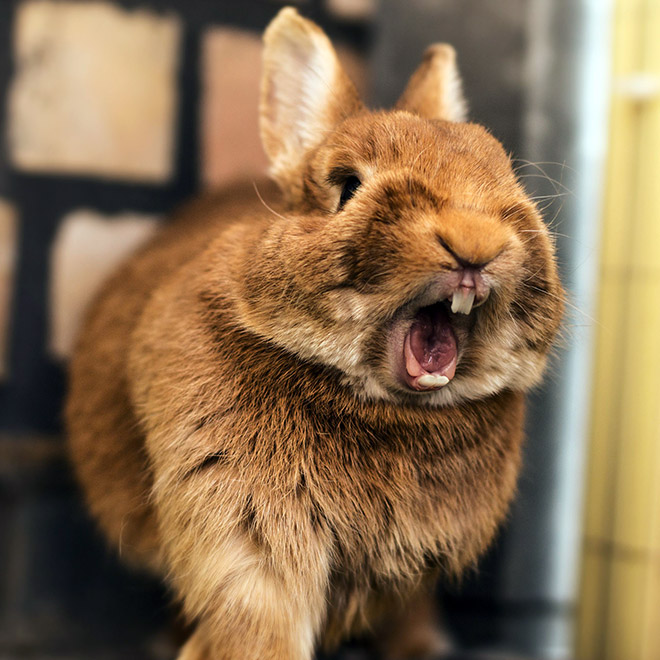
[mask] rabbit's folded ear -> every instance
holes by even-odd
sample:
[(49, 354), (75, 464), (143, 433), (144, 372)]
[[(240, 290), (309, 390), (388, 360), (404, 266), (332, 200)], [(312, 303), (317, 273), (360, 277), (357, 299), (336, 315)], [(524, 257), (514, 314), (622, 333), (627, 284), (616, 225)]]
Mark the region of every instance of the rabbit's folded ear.
[(422, 63), (412, 76), (405, 90), (396, 105), (397, 109), (409, 111), (429, 119), (443, 119), (456, 122), (466, 121), (467, 105), (462, 92), (462, 86), (456, 63), (456, 55), (454, 49), (447, 44), (434, 44), (426, 50)]
[(262, 143), (271, 164), (271, 173), (286, 193), (294, 196), (300, 185), (301, 166), (306, 152), (320, 143), (328, 132), (344, 118), (358, 111), (363, 107), (354, 86), (345, 73), (329, 40), (323, 31), (312, 22), (301, 17), (295, 9), (288, 7), (281, 10), (268, 27), (264, 35), (264, 46), (260, 109), (260, 127)]

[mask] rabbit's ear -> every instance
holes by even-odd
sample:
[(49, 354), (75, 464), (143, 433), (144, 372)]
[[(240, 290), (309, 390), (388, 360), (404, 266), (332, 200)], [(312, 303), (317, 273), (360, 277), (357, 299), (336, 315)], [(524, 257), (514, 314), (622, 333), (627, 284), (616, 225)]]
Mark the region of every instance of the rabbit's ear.
[(429, 119), (442, 119), (458, 122), (465, 121), (467, 112), (467, 105), (462, 92), (462, 85), (456, 64), (456, 55), (454, 50), (449, 44), (434, 44), (426, 50), (422, 63), (412, 76), (404, 92), (397, 103), (396, 108), (402, 110), (407, 110)]
[(288, 7), (281, 10), (268, 27), (264, 35), (264, 46), (260, 109), (260, 127), (262, 143), (271, 163), (271, 173), (283, 189), (300, 186), (300, 171), (305, 152), (321, 143), (325, 134), (344, 118), (362, 108), (356, 89), (345, 73), (329, 40), (322, 30), (310, 21), (301, 17), (295, 9)]

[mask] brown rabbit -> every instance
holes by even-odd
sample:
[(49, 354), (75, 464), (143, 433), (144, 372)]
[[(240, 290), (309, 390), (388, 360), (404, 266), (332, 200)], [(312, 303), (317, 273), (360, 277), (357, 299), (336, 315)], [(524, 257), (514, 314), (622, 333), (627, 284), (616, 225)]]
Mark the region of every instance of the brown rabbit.
[(440, 649), (427, 594), (439, 573), (457, 574), (484, 552), (511, 499), (518, 472), (525, 392), (539, 381), (561, 318), (563, 295), (548, 234), (535, 206), (524, 193), (500, 144), (482, 127), (464, 122), (464, 105), (451, 47), (431, 46), (393, 112), (370, 112), (363, 106), (322, 30), (286, 7), (266, 30), (261, 105), (261, 135), (282, 199), (267, 208), (250, 186), (194, 204), (112, 278), (92, 309), (73, 360), (67, 414), (71, 451), (91, 511), (125, 558), (149, 567), (168, 580), (195, 630), (179, 654), (180, 660), (309, 660), (318, 644), (332, 645), (349, 634), (386, 625), (387, 658), (429, 656)]

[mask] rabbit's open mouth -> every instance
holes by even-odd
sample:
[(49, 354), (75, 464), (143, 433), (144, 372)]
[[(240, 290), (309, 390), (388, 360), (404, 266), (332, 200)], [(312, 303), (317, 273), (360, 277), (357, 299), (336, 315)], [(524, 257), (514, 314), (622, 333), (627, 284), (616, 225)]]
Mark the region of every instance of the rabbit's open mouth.
[(420, 308), (416, 313), (410, 327), (405, 336), (403, 344), (403, 379), (410, 388), (419, 391), (435, 390), (448, 384), (455, 374), (458, 352), (457, 341), (446, 306), (442, 301), (432, 305)]

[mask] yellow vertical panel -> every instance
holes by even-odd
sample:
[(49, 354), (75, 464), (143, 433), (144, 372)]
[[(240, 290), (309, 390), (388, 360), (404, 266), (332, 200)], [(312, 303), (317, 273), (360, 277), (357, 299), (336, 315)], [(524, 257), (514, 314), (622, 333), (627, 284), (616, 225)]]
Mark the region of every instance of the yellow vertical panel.
[[(609, 539), (611, 534), (612, 500), (610, 495), (616, 468), (615, 461), (618, 427), (613, 416), (618, 404), (621, 389), (620, 366), (614, 358), (622, 347), (625, 321), (622, 315), (627, 292), (624, 274), (627, 263), (632, 190), (635, 182), (634, 168), (636, 155), (636, 111), (621, 98), (614, 95), (611, 112), (610, 156), (607, 163), (606, 180), (606, 200), (602, 234), (601, 257), (601, 282), (598, 305), (598, 318), (592, 400), (592, 427), (588, 468), (588, 480), (586, 530), (589, 537)], [(620, 0), (617, 6), (614, 34), (616, 56), (613, 67), (617, 75), (622, 75), (637, 67), (636, 31), (639, 21), (641, 0)]]
[[(604, 268), (617, 266), (623, 268), (626, 262), (628, 235), (631, 218), (631, 190), (635, 184), (636, 134), (637, 109), (614, 90), (610, 112), (611, 127), (609, 141), (610, 156), (606, 165), (606, 201), (601, 244), (601, 263)], [(643, 10), (642, 0), (618, 0), (615, 10), (613, 35), (615, 48), (615, 55), (612, 65), (612, 74), (616, 80), (637, 70), (640, 64), (640, 53), (638, 48), (640, 17)]]
[(649, 563), (647, 571), (647, 598), (645, 604), (645, 615), (644, 628), (642, 636), (643, 660), (657, 660), (660, 656), (660, 561), (656, 555), (653, 560)]
[[(660, 460), (660, 321), (660, 198), (657, 187), (660, 176), (660, 97), (641, 99), (635, 104), (638, 111), (638, 156), (635, 168), (636, 178), (634, 212), (629, 269), (632, 273), (631, 304), (626, 343), (630, 348), (622, 411), (622, 443), (629, 443), (632, 450), (623, 454), (629, 461), (622, 466), (620, 488), (622, 506), (616, 522), (616, 536), (621, 541), (650, 549), (659, 547), (655, 522), (658, 515)], [(660, 76), (660, 1), (647, 0), (640, 32), (640, 74)]]
[(621, 366), (613, 357), (620, 350), (622, 341), (622, 330), (624, 323), (622, 312), (626, 303), (627, 287), (618, 269), (611, 268), (602, 272), (598, 305), (599, 311), (598, 349), (595, 356), (595, 372), (599, 376), (594, 379), (593, 392), (594, 407), (601, 412), (593, 415), (591, 435), (590, 459), (587, 464), (587, 482), (589, 486), (589, 513), (585, 521), (585, 532), (588, 538), (609, 540), (611, 533), (612, 499), (612, 482), (616, 473), (616, 450), (617, 426), (613, 423), (612, 416), (607, 411), (620, 396), (621, 390)]
[(610, 567), (609, 584), (610, 588), (608, 614), (605, 623), (605, 635), (606, 643), (603, 654), (599, 660), (642, 660), (643, 647), (640, 626), (644, 613), (644, 600), (642, 596), (647, 575), (645, 565), (641, 562), (613, 559)]
[(660, 660), (660, 501), (660, 101), (633, 99), (622, 94), (618, 82), (634, 73), (660, 74), (660, 0), (616, 0), (610, 147), (607, 168), (601, 256), (601, 275), (592, 408), (592, 424), (585, 529), (586, 534), (576, 650), (578, 660)]
[[(656, 485), (651, 500), (652, 511), (649, 518), (650, 530), (650, 549), (660, 569), (660, 487)], [(658, 410), (655, 411), (656, 421), (656, 426), (660, 428), (660, 401), (657, 403)], [(660, 460), (660, 456), (656, 455), (656, 475), (660, 475)], [(657, 633), (660, 637), (660, 626)], [(660, 600), (660, 593), (657, 598)], [(660, 481), (660, 476), (658, 476), (658, 480)]]
[[(639, 207), (640, 225), (634, 257), (640, 279), (645, 277), (656, 285), (652, 296), (646, 302), (647, 308), (654, 310), (647, 314), (647, 346), (654, 342), (658, 353), (660, 344), (660, 232), (660, 197), (658, 187), (660, 179), (660, 95), (643, 104), (641, 116), (641, 132), (643, 137), (640, 148), (639, 187), (641, 202)], [(660, 393), (660, 358), (656, 355), (650, 356), (648, 369), (655, 377), (649, 385), (647, 396), (649, 435), (651, 443), (646, 459), (654, 468), (656, 479), (644, 502), (644, 509), (649, 527), (648, 557), (649, 561), (645, 586), (645, 613), (641, 633), (644, 651), (642, 660), (657, 660), (660, 656), (660, 483)], [(643, 26), (644, 31), (643, 70), (660, 82), (660, 0), (647, 0), (646, 19)]]
[(660, 448), (657, 425), (660, 402), (660, 273), (641, 272), (633, 266), (627, 302), (621, 311), (626, 317), (626, 341), (619, 367), (621, 371), (620, 446), (617, 452), (618, 462), (617, 478), (611, 487), (615, 489), (616, 501), (614, 524), (614, 541), (628, 549), (649, 550), (652, 543), (652, 519), (656, 498), (655, 494), (660, 486), (659, 462)]
[(606, 593), (606, 584), (604, 580), (609, 568), (609, 557), (602, 547), (587, 547), (584, 554), (582, 568), (582, 584), (581, 597), (578, 603), (579, 634), (577, 640), (576, 657), (582, 660), (604, 660), (601, 656), (601, 641), (604, 635), (603, 624), (604, 606)]
[[(660, 174), (660, 96), (657, 95), (639, 104), (641, 141), (637, 173), (640, 196), (639, 215), (639, 230), (636, 234), (636, 241), (634, 247), (635, 267), (653, 269), (658, 273), (660, 254), (660, 196), (659, 192)], [(648, 0), (643, 27), (641, 72), (650, 76), (660, 76), (660, 2), (656, 0)], [(655, 304), (660, 304), (656, 299)]]
[[(609, 541), (611, 536), (612, 502), (611, 491), (616, 472), (616, 446), (618, 435), (618, 426), (615, 416), (621, 392), (621, 366), (615, 358), (623, 346), (625, 321), (622, 312), (625, 306), (628, 288), (624, 275), (627, 265), (632, 190), (635, 182), (634, 168), (636, 156), (636, 111), (620, 97), (614, 95), (611, 110), (610, 150), (606, 171), (606, 198), (601, 247), (601, 272), (598, 307), (598, 320), (594, 369), (592, 409), (592, 425), (588, 471), (588, 481), (586, 531), (588, 537)], [(616, 7), (614, 28), (615, 58), (612, 65), (615, 73), (620, 76), (635, 69), (638, 61), (636, 43), (642, 0), (619, 0)]]

